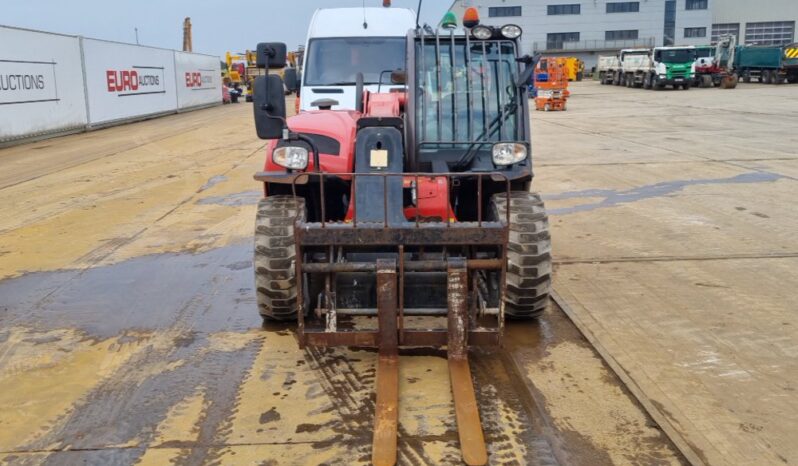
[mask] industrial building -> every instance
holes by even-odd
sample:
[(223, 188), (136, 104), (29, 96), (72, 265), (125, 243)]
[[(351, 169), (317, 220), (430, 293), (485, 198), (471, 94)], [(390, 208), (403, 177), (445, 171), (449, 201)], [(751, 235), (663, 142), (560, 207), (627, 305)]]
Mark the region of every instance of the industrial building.
[(614, 53), (623, 48), (681, 45), (700, 45), (710, 43), (723, 33), (733, 33), (748, 45), (771, 45), (795, 42), (795, 26), (798, 19), (798, 2), (794, 0), (769, 0), (766, 7), (759, 3), (746, 0), (656, 0), (626, 1), (588, 0), (455, 0), (451, 10), (461, 14), (468, 6), (476, 7), (484, 24), (492, 25), (517, 24), (524, 29), (523, 46), (527, 53), (576, 56), (584, 60), (588, 70), (596, 64), (598, 55)]

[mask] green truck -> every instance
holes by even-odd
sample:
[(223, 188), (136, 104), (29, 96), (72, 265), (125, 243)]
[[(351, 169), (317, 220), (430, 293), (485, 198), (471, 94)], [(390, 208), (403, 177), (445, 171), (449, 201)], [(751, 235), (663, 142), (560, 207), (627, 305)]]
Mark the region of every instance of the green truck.
[(781, 84), (786, 81), (790, 83), (798, 83), (798, 42), (789, 45), (776, 47), (754, 46), (738, 46), (733, 68), (745, 83), (749, 83), (753, 80), (766, 84)]
[(624, 85), (628, 87), (642, 87), (646, 89), (663, 89), (669, 85), (676, 89), (681, 88), (686, 90), (690, 89), (695, 73), (695, 47), (690, 46), (682, 47), (656, 47), (652, 49), (625, 49), (620, 51), (621, 73), (615, 84)]

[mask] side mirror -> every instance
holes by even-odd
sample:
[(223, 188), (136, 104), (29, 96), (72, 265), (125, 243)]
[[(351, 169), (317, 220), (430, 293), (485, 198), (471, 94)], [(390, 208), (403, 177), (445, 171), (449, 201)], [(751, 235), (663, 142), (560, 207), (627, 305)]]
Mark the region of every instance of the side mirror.
[(297, 70), (294, 68), (286, 68), (284, 71), (284, 75), (283, 79), (284, 79), (285, 86), (288, 92), (295, 92), (298, 88), (298, 81)]
[(258, 76), (254, 81), (253, 96), (253, 104), (256, 132), (259, 138), (264, 139), (277, 139), (283, 137), (283, 130), (286, 126), (285, 119), (286, 115), (285, 98), (283, 91), (283, 83), (281, 78), (276, 75)]
[(405, 85), (407, 80), (407, 74), (405, 70), (396, 70), (391, 73), (391, 83), (395, 85)]
[(256, 65), (258, 68), (281, 69), (286, 66), (287, 48), (285, 43), (258, 43), (256, 51)]

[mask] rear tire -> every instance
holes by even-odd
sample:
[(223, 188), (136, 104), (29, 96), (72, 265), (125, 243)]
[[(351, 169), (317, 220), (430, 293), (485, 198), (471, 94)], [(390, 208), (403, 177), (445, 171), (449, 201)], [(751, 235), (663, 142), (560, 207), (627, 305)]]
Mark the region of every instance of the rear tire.
[[(548, 219), (543, 202), (538, 194), (519, 191), (510, 193), (510, 235), (508, 247), (508, 258), (506, 279), (507, 283), (507, 291), (505, 297), (505, 316), (514, 319), (531, 319), (539, 317), (547, 308), (550, 298), (552, 264), (551, 259), (551, 244)], [(491, 209), (494, 219), (501, 220), (506, 219), (507, 205), (506, 194), (502, 193), (493, 196), (491, 200)]]
[(291, 196), (270, 196), (259, 201), (256, 219), (254, 261), (257, 304), (264, 321), (286, 321), (296, 319), (298, 290), (295, 264), (296, 254), (294, 234), (294, 225), (296, 220), (305, 218), (305, 204), (304, 199)]

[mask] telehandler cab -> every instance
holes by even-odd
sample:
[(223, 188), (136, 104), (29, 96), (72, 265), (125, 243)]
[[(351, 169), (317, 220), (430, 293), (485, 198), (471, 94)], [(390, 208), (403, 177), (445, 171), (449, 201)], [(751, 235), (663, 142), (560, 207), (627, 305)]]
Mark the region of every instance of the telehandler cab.
[[(299, 345), (378, 347), (377, 394), (372, 456), (374, 464), (395, 464), (397, 455), (398, 379), (398, 347), (446, 346), (461, 448), (466, 464), (485, 464), (488, 458), (468, 362), (468, 345), (499, 345), (506, 318), (533, 319), (545, 311), (549, 298), (551, 266), (548, 220), (540, 196), (530, 192), (532, 169), (527, 89), (534, 67), (534, 59), (519, 56), (520, 27), (512, 25), (497, 28), (479, 25), (475, 9), (467, 10), (463, 30), (417, 27), (406, 34), (406, 68), (382, 73), (390, 92), (364, 92), (360, 73), (352, 69), (357, 86), (356, 110), (330, 110), (337, 105), (333, 95), (311, 103), (317, 109), (286, 119), (282, 79), (275, 75), (260, 77), (255, 81), (254, 114), (258, 137), (269, 140), (265, 168), (254, 177), (263, 184), (264, 197), (258, 205), (255, 239), (255, 260), (258, 307), (265, 320), (296, 320)], [(257, 49), (258, 66), (274, 69), (285, 66), (286, 45), (262, 42)]]

